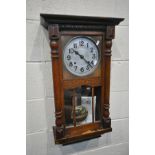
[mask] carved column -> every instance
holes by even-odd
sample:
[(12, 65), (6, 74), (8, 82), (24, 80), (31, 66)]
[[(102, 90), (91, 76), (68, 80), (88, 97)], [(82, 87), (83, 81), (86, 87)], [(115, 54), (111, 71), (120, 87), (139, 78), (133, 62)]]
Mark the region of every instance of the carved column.
[(48, 28), (50, 42), (51, 52), (52, 65), (53, 73), (53, 77), (54, 93), (55, 99), (54, 97), (55, 103), (55, 108), (56, 126), (55, 131), (56, 139), (59, 139), (63, 137), (64, 136), (64, 132), (63, 115), (62, 106), (61, 97), (60, 99), (59, 95), (61, 92), (61, 84), (60, 86), (61, 76), (59, 71), (60, 69), (60, 65), (59, 61), (60, 57), (59, 38), (60, 40), (59, 33), (59, 28), (57, 24), (52, 24), (54, 25), (49, 25)]
[(103, 127), (107, 128), (110, 127), (111, 127), (111, 118), (108, 116), (110, 115), (109, 110), (110, 106), (109, 108), (110, 92), (110, 76), (111, 60), (111, 55), (112, 39), (114, 38), (115, 32), (115, 27), (113, 26), (107, 26), (106, 31), (105, 38), (105, 42), (104, 47), (105, 45), (104, 56), (104, 64), (105, 68), (104, 75), (105, 75), (104, 82), (105, 83), (104, 90), (104, 95), (103, 112)]

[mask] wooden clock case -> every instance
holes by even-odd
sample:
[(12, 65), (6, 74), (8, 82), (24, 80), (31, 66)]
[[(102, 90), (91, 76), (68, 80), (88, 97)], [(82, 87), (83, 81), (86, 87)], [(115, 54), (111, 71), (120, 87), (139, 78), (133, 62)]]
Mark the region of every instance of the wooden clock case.
[[(41, 14), (41, 24), (48, 30), (51, 50), (52, 67), (53, 75), (54, 92), (55, 110), (55, 124), (56, 124), (53, 128), (55, 140), (55, 144), (66, 144), (79, 141), (101, 136), (101, 134), (112, 131), (111, 124), (111, 120), (109, 110), (110, 81), (110, 76), (111, 54), (112, 40), (115, 36), (115, 26), (125, 19), (121, 18), (113, 18), (93, 17), (79, 16), (59, 15)], [(100, 64), (96, 70), (91, 75), (84, 77), (77, 77), (69, 73), (65, 68), (63, 63), (62, 56), (63, 49), (65, 45), (70, 39), (70, 38), (77, 36), (85, 36), (100, 40), (101, 43), (99, 49), (100, 47), (101, 57)], [(69, 89), (72, 90), (82, 86), (87, 86), (91, 87), (92, 91), (92, 98), (93, 98), (96, 88), (98, 88), (99, 98), (96, 102), (99, 102), (98, 113), (98, 121), (94, 118), (96, 114), (92, 113), (92, 122), (87, 124), (77, 125), (75, 119), (73, 120), (74, 127), (67, 127), (66, 122), (67, 115), (65, 113), (65, 98), (64, 100), (65, 91)], [(75, 106), (73, 103), (73, 109)]]

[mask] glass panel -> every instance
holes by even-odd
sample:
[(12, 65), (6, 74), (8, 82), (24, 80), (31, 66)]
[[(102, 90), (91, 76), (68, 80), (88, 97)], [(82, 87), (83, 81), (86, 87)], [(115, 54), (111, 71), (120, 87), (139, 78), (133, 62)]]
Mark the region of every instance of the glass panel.
[(100, 120), (100, 94), (101, 88), (99, 87), (94, 87), (94, 88), (87, 86), (84, 86), (73, 89), (65, 90), (64, 98), (65, 100), (65, 104), (64, 109), (65, 107), (65, 122), (67, 127), (70, 127), (77, 126), (89, 123), (93, 123), (94, 122)]
[(73, 126), (73, 120), (71, 116), (71, 115), (73, 111), (73, 103), (72, 103), (74, 98), (73, 95), (73, 90), (69, 89), (71, 90), (65, 90), (64, 96), (65, 106), (64, 104), (65, 116), (65, 122), (67, 126)]
[(78, 110), (77, 110), (79, 114), (78, 119), (76, 119), (77, 123), (77, 125), (85, 124), (93, 122), (92, 121), (92, 99), (91, 95), (92, 91), (91, 87), (83, 86), (81, 88), (81, 104), (78, 108), (77, 106)]

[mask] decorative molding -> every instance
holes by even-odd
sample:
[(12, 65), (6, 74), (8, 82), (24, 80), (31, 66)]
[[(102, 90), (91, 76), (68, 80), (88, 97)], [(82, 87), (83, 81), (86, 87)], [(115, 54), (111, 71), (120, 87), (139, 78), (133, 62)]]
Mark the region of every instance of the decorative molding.
[(58, 50), (59, 46), (58, 42), (59, 38), (59, 28), (58, 24), (52, 24), (54, 25), (49, 25), (48, 28), (50, 42), (51, 52), (51, 57), (54, 58), (58, 58), (59, 56)]
[(59, 56), (58, 49), (59, 45), (58, 47), (58, 42), (54, 40), (52, 40), (51, 42), (50, 40), (51, 53), (51, 57), (54, 58), (58, 58)]
[(103, 114), (104, 119), (109, 119), (110, 111), (109, 113), (109, 108), (110, 108), (109, 104), (103, 104), (104, 111)]
[(74, 25), (64, 24), (60, 24), (60, 30), (64, 31), (62, 30), (76, 31), (105, 31), (106, 30), (106, 26), (100, 25)]
[(59, 38), (59, 28), (58, 24), (52, 24), (48, 26), (49, 38), (51, 41), (54, 40), (58, 40)]
[(106, 118), (108, 117), (105, 118), (105, 117), (102, 118), (103, 122), (103, 127), (106, 128), (111, 127), (111, 118), (110, 117)]
[[(60, 34), (59, 29), (59, 25), (57, 24), (52, 24), (48, 26), (49, 37), (50, 41), (51, 53), (52, 61), (53, 65), (51, 66), (59, 65), (59, 37), (60, 39), (59, 34)], [(56, 126), (55, 131), (57, 140), (58, 139), (62, 138), (64, 136), (64, 132), (63, 115), (62, 108), (58, 107), (56, 107), (55, 118), (56, 118), (55, 122)], [(60, 79), (59, 75), (59, 72), (55, 72), (53, 68), (53, 74), (55, 74), (55, 78), (57, 81), (57, 83)], [(58, 96), (55, 97), (55, 102), (57, 102), (56, 106), (58, 106), (58, 104), (60, 101), (61, 100), (57, 98)], [(60, 90), (57, 91), (59, 92), (55, 92), (56, 94), (60, 92)], [(56, 85), (56, 83), (54, 87), (58, 87)]]
[(58, 137), (63, 137), (64, 132), (62, 131), (64, 131), (63, 120), (62, 122), (63, 118), (63, 113), (64, 112), (60, 111), (55, 113), (56, 121), (56, 132), (59, 133), (55, 135)]
[(120, 18), (104, 17), (100, 17), (84, 16), (68, 15), (64, 15), (48, 14), (40, 14), (41, 22), (42, 25), (46, 28), (48, 28), (48, 25), (52, 24), (56, 24), (56, 23), (60, 25), (89, 25), (91, 26), (96, 25), (100, 27), (100, 26), (103, 27), (103, 25), (106, 26), (113, 26), (118, 25), (122, 20), (123, 22), (124, 18)]
[(110, 103), (106, 104), (103, 105), (105, 110), (109, 110), (110, 107), (109, 104)]
[(105, 40), (105, 51), (104, 55), (107, 56), (111, 56), (111, 50), (112, 44), (112, 40)]
[(107, 26), (106, 31), (106, 39), (109, 39), (107, 40), (111, 39), (110, 40), (113, 39), (114, 39), (115, 35), (115, 26)]

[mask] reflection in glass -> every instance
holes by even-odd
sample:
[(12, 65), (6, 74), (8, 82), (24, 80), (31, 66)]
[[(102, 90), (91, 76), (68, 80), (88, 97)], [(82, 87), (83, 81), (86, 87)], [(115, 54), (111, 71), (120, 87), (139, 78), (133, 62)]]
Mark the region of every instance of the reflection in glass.
[(65, 101), (65, 122), (68, 127), (77, 126), (85, 124), (92, 123), (98, 120), (99, 120), (100, 106), (100, 96), (99, 91), (100, 93), (100, 87), (96, 87), (94, 88), (86, 86), (82, 86), (75, 89), (73, 89), (65, 90), (65, 95), (64, 93)]

